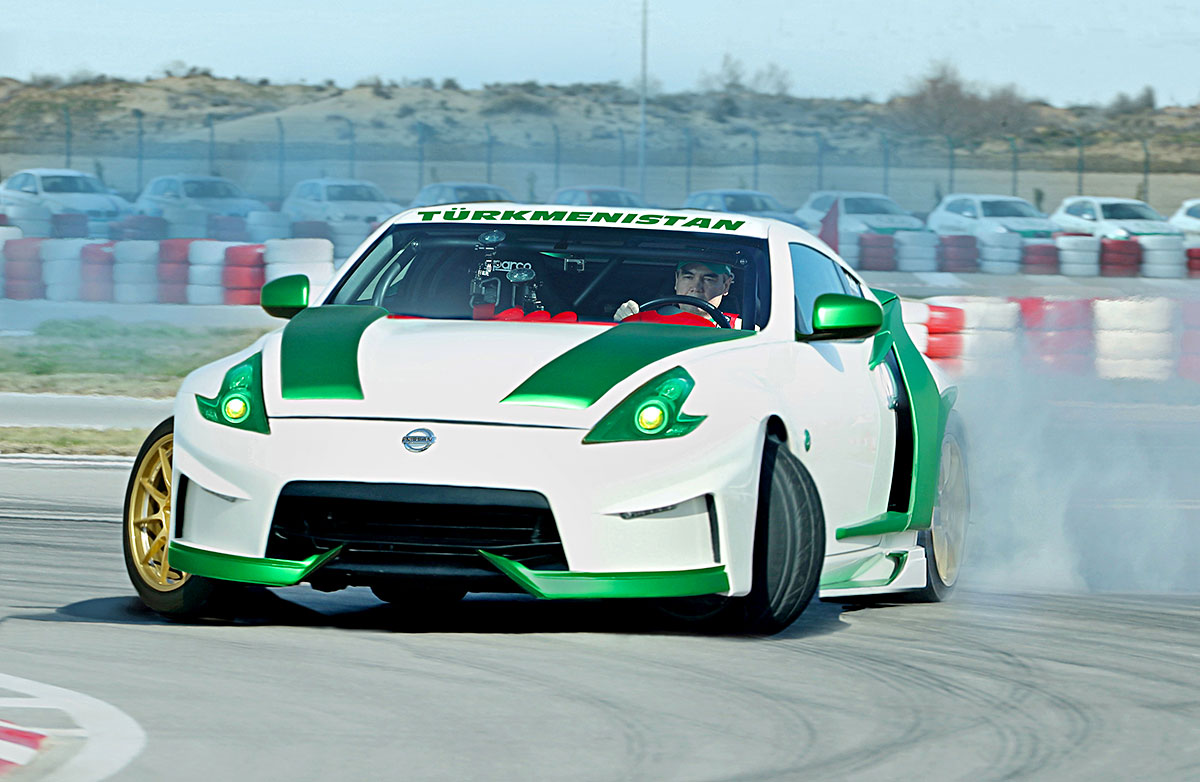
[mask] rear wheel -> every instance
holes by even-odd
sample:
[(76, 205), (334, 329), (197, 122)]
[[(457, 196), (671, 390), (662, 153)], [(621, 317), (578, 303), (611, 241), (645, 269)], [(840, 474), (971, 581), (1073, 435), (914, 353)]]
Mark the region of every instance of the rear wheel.
[(181, 572), (170, 565), (168, 551), (172, 507), (173, 419), (167, 419), (153, 430), (143, 444), (135, 460), (125, 496), (123, 520), (123, 547), (125, 564), (132, 583), (142, 601), (154, 611), (169, 616), (187, 616), (196, 614), (209, 604), (216, 592), (217, 584), (209, 579)]
[(919, 601), (938, 602), (949, 599), (958, 580), (966, 549), (967, 529), (969, 517), (969, 492), (964, 429), (957, 414), (951, 411), (942, 445), (940, 459), (937, 495), (930, 529), (919, 533), (918, 540), (925, 549), (927, 564), (927, 586), (914, 595)]
[(818, 585), (825, 552), (825, 524), (819, 497), (813, 480), (802, 464), (778, 438), (769, 434), (764, 445), (754, 546), (752, 587), (749, 594), (740, 598), (704, 597), (664, 601), (663, 610), (674, 618), (723, 630), (766, 635), (778, 633), (795, 621), (813, 597)]

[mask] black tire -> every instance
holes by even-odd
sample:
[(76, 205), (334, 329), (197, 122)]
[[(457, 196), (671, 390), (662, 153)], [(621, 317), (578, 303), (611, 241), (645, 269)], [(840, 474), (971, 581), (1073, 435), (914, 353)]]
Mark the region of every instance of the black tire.
[(738, 598), (703, 597), (664, 601), (661, 608), (667, 615), (691, 624), (723, 631), (759, 635), (772, 635), (784, 630), (803, 612), (817, 590), (825, 554), (825, 522), (816, 486), (804, 466), (776, 436), (768, 435), (764, 445), (754, 543), (752, 587), (748, 595)]
[[(927, 587), (912, 593), (916, 602), (941, 602), (950, 598), (961, 577), (961, 567), (966, 555), (970, 510), (969, 479), (967, 465), (965, 429), (957, 412), (951, 411), (943, 440), (939, 463), (938, 494), (934, 510), (935, 518), (932, 528), (918, 533), (918, 543), (925, 549), (927, 576)], [(955, 518), (948, 524), (946, 517), (952, 513)]]
[[(145, 440), (135, 460), (125, 494), (122, 528), (123, 552), (127, 572), (134, 587), (143, 603), (156, 612), (172, 618), (184, 618), (198, 615), (213, 603), (221, 584), (213, 580), (172, 570), (168, 561), (164, 563), (159, 560), (159, 570), (165, 565), (169, 575), (176, 572), (180, 577), (177, 584), (152, 584), (144, 568), (140, 567), (133, 551), (145, 548), (145, 542), (134, 539), (147, 533), (145, 527), (139, 530), (132, 513), (138, 510), (140, 519), (150, 509), (145, 507), (141, 490), (135, 493), (140, 477), (159, 475), (158, 469), (150, 460), (162, 459), (158, 448), (165, 442), (173, 443), (173, 418), (169, 418), (157, 426)], [(143, 507), (135, 508), (134, 501)], [(161, 483), (155, 488), (164, 488)]]

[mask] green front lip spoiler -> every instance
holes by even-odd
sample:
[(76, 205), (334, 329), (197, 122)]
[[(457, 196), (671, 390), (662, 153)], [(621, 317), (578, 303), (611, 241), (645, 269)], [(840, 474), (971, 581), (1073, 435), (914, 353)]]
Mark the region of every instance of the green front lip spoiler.
[(299, 561), (241, 556), (195, 548), (176, 542), (171, 542), (168, 551), (168, 559), (170, 566), (183, 572), (210, 578), (270, 586), (290, 586), (298, 583), (341, 551), (341, 546), (326, 552)]
[(728, 577), (722, 565), (683, 571), (604, 573), (592, 573), (568, 571), (533, 571), (514, 561), (480, 550), (483, 556), (530, 594), (540, 598), (662, 598), (707, 595), (729, 591)]

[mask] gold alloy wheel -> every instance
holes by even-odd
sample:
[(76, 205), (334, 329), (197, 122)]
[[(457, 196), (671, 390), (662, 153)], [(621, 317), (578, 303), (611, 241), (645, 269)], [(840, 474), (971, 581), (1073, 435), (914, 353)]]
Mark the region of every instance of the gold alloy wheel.
[(939, 577), (946, 586), (953, 586), (958, 574), (964, 549), (968, 513), (964, 464), (958, 441), (948, 436), (943, 442), (940, 462), (937, 501), (934, 510), (931, 533), (935, 562)]
[(169, 592), (179, 588), (189, 579), (191, 575), (170, 568), (168, 561), (168, 538), (171, 514), (171, 490), (173, 443), (173, 433), (168, 433), (153, 444), (136, 467), (136, 478), (131, 489), (126, 520), (126, 534), (130, 543), (129, 547), (137, 573), (145, 585), (159, 592)]

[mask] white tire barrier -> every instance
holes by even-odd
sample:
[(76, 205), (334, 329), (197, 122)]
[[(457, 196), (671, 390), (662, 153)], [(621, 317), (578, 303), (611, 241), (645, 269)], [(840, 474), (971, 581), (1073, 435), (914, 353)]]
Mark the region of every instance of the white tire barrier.
[(191, 244), (188, 249), (188, 262), (193, 265), (207, 265), (220, 267), (224, 264), (226, 250), (230, 247), (238, 246), (243, 243), (233, 242), (209, 241), (198, 241)]
[(936, 234), (926, 231), (898, 231), (894, 234), (896, 265), (897, 270), (905, 272), (937, 272), (937, 259), (939, 239)]
[(190, 286), (205, 286), (222, 287), (222, 278), (224, 267), (219, 265), (213, 265), (206, 264), (202, 265), (190, 265), (188, 271), (188, 279), (187, 281)]
[(114, 301), (127, 304), (156, 303), (158, 299), (158, 286), (157, 281), (148, 283), (125, 283), (115, 282), (116, 277), (119, 267), (114, 267)]
[(334, 259), (333, 244), (328, 239), (312, 238), (301, 238), (299, 239), (287, 239), (269, 240), (264, 243), (264, 260), (266, 264), (287, 263), (297, 264), (332, 263)]
[(2, 211), (6, 215), (9, 226), (19, 228), (25, 237), (51, 237), (51, 212), (44, 207), (11, 205), (3, 207)]
[(114, 256), (116, 265), (129, 264), (156, 264), (158, 260), (159, 250), (157, 241), (149, 240), (128, 240), (116, 242), (114, 246)]
[(195, 305), (215, 305), (224, 303), (224, 289), (218, 286), (198, 285), (194, 285), (188, 284), (186, 291), (187, 303)]
[(1097, 331), (1117, 330), (1158, 331), (1172, 331), (1177, 305), (1169, 298), (1147, 298), (1145, 299), (1098, 299), (1093, 302), (1093, 321)]

